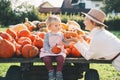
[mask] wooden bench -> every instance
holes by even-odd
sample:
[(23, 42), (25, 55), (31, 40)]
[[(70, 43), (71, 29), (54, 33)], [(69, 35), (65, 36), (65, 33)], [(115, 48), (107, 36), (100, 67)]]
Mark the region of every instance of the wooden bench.
[[(6, 74), (6, 80), (48, 80), (47, 71), (47, 70), (44, 65), (44, 64), (37, 65), (33, 65), (33, 63), (38, 62), (39, 62), (43, 63), (41, 59), (37, 57), (35, 58), (25, 58), (19, 57), (21, 58), (16, 58), (12, 57), (14, 58), (2, 59), (0, 57), (0, 63), (20, 63), (20, 66), (16, 65), (11, 65)], [(90, 63), (95, 63), (110, 64), (111, 62), (111, 60), (87, 60), (82, 57), (78, 58), (67, 57), (65, 61), (65, 64), (63, 68), (63, 75), (64, 80), (76, 80), (80, 79), (84, 77), (84, 80), (88, 80), (87, 78), (89, 78), (89, 80), (95, 80), (99, 80), (99, 75), (97, 71), (98, 70), (92, 69), (90, 69)], [(56, 67), (56, 64), (54, 64), (54, 67)], [(83, 74), (85, 71), (85, 77)]]

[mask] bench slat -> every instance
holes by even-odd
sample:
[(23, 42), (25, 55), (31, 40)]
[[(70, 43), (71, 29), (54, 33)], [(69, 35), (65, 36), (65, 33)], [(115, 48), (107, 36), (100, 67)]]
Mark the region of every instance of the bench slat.
[[(19, 62), (18, 63), (20, 62), (21, 63), (30, 63), (37, 62), (41, 62), (43, 61), (39, 58), (10, 58), (4, 59), (0, 58), (0, 63), (13, 63), (11, 62), (15, 63)], [(65, 62), (68, 63), (110, 63), (113, 61), (109, 60), (87, 60), (84, 58), (66, 58)]]

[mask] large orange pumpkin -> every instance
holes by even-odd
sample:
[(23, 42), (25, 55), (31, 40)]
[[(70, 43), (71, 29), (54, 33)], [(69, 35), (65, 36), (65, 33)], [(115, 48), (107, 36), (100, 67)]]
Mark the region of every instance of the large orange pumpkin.
[(1, 32), (0, 35), (2, 38), (7, 40), (12, 41), (13, 40), (12, 36), (5, 32)]
[(32, 42), (30, 38), (28, 37), (20, 37), (17, 42), (18, 43), (23, 46), (26, 44), (32, 44)]
[(69, 44), (69, 48), (71, 48), (71, 50), (74, 46), (75, 42), (70, 42)]
[(34, 44), (37, 48), (41, 49), (43, 46), (43, 39), (38, 36), (37, 36), (33, 42), (33, 46)]
[(22, 51), (22, 56), (26, 58), (31, 58), (36, 56), (37, 54), (38, 56), (39, 51), (37, 47), (33, 45), (29, 44), (27, 44), (23, 46)]
[(17, 33), (18, 32), (21, 30), (26, 29), (28, 30), (27, 26), (24, 24), (16, 24), (18, 25), (10, 26), (11, 29)]
[(7, 33), (13, 37), (15, 39), (17, 35), (16, 32), (9, 28), (6, 30), (6, 34)]
[(60, 48), (56, 45), (50, 50), (55, 54), (59, 54), (61, 52), (61, 48)]
[(71, 48), (65, 48), (67, 52), (67, 53), (65, 54), (70, 55), (72, 51)]
[(80, 57), (81, 55), (81, 53), (74, 47), (73, 47), (71, 52), (71, 56), (76, 57)]
[(35, 41), (36, 35), (35, 34), (31, 34), (29, 37), (33, 43), (34, 39)]
[(69, 48), (71, 49), (71, 53), (69, 55), (73, 56), (74, 57), (80, 57), (81, 55), (79, 51), (74, 47), (75, 42), (71, 42)]
[(14, 56), (14, 54), (16, 50), (15, 45), (9, 41), (5, 39), (0, 38), (0, 57), (3, 58), (9, 58), (13, 56)]
[(17, 57), (21, 55), (22, 54), (21, 49), (22, 51), (22, 45), (21, 45), (17, 43), (15, 43), (16, 50), (15, 54)]
[(31, 34), (29, 30), (23, 29), (24, 30), (20, 30), (17, 34), (18, 37), (29, 37)]
[(24, 23), (27, 27), (29, 31), (33, 31), (36, 27), (36, 25), (32, 23), (32, 22), (27, 19), (29, 18), (25, 18), (25, 23)]

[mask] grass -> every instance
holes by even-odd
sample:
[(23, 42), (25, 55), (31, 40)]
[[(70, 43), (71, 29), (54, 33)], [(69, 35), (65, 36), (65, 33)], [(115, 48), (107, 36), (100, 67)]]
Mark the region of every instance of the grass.
[[(118, 76), (119, 74), (119, 72), (111, 65), (113, 64), (91, 64), (91, 66), (90, 64), (91, 68), (96, 69), (98, 71), (100, 78), (100, 80), (114, 80), (115, 76)], [(120, 80), (120, 79), (119, 78), (119, 80)]]
[(1, 28), (0, 26), (0, 31), (6, 31), (7, 28), (5, 27), (6, 28)]
[(0, 77), (5, 77), (7, 71), (11, 65), (19, 65), (19, 63), (0, 63)]
[[(90, 68), (96, 69), (98, 71), (100, 78), (100, 80), (114, 80), (114, 77), (119, 75), (120, 76), (119, 72), (117, 72), (117, 70), (111, 65), (113, 64), (90, 64)], [(21, 65), (18, 63), (0, 63), (0, 77), (5, 77), (6, 73), (8, 69), (11, 65)], [(119, 38), (120, 38), (120, 31), (110, 31), (114, 34)], [(8, 28), (0, 28), (0, 31), (4, 31)], [(85, 80), (83, 79), (78, 79), (81, 80)], [(120, 80), (119, 78), (118, 80)]]

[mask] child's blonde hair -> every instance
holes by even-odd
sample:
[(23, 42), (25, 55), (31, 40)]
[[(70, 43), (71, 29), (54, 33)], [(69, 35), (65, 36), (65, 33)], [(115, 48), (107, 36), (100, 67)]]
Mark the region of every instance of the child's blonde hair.
[(58, 22), (60, 22), (61, 24), (61, 20), (59, 16), (55, 15), (51, 15), (50, 17), (46, 19), (46, 25), (48, 30), (51, 30), (49, 28), (51, 24)]

